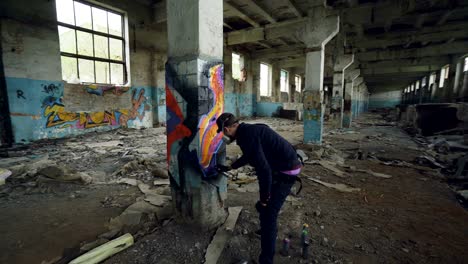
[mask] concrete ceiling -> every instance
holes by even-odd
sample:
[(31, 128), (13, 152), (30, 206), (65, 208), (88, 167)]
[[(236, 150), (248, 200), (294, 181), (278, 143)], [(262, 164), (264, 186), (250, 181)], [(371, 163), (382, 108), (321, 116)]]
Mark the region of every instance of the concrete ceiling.
[[(341, 31), (345, 52), (355, 54), (362, 71), (362, 75), (370, 91), (399, 89), (424, 76), (450, 62), (452, 58), (468, 52), (468, 0), (381, 0), (377, 1), (361, 0), (327, 0), (326, 4), (341, 16)], [(324, 0), (224, 0), (225, 34), (227, 45), (250, 52), (254, 58), (277, 61), (285, 67), (304, 67), (304, 46), (295, 36), (295, 32), (306, 24), (305, 11), (324, 4)], [(333, 56), (335, 50), (327, 48), (327, 56)], [(329, 42), (339, 47), (339, 43)]]

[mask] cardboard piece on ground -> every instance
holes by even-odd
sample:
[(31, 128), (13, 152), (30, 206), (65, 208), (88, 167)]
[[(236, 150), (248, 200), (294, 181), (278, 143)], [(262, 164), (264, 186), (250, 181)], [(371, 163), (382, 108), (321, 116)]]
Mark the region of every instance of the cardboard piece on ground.
[(134, 240), (131, 234), (127, 233), (127, 234), (106, 243), (90, 251), (71, 261), (69, 264), (93, 264), (98, 263), (119, 252), (124, 250), (134, 244)]
[(341, 192), (358, 192), (362, 189), (359, 188), (355, 188), (347, 186), (348, 185), (337, 183), (339, 184), (333, 184), (322, 181), (311, 177), (308, 177), (308, 179), (320, 184), (329, 188), (332, 188), (337, 190)]
[(223, 225), (218, 228), (216, 233), (207, 249), (205, 256), (205, 264), (212, 264), (217, 262), (224, 248), (225, 244), (231, 235), (232, 231), (234, 228), (240, 213), (243, 207), (230, 207), (228, 210), (229, 214), (228, 218)]

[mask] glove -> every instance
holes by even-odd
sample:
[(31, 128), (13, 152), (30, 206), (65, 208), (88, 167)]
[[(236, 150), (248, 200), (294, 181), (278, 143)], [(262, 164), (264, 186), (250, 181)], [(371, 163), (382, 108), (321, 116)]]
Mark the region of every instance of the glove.
[(261, 213), (263, 210), (267, 208), (268, 204), (266, 203), (260, 202), (262, 201), (257, 201), (256, 205), (255, 203), (255, 207), (257, 211), (257, 212)]
[(231, 166), (220, 165), (216, 165), (215, 169), (216, 169), (218, 173), (221, 173), (226, 172), (232, 169)]

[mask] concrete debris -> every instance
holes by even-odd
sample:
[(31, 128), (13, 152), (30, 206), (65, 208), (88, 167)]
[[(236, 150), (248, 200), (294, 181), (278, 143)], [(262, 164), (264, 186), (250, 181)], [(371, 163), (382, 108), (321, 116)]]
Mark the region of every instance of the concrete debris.
[(216, 233), (208, 247), (205, 254), (205, 264), (217, 263), (220, 256), (224, 248), (226, 243), (231, 236), (238, 218), (243, 207), (230, 207), (228, 210), (229, 214), (228, 218), (223, 225), (218, 228)]
[(336, 168), (337, 167), (337, 163), (336, 163), (329, 161), (324, 160), (320, 160), (319, 162), (318, 160), (318, 164), (327, 169), (331, 171), (337, 176), (342, 178), (346, 176), (346, 174), (342, 171)]
[(460, 190), (462, 191), (457, 191), (457, 195), (461, 197), (463, 200), (464, 198), (464, 201), (468, 202), (468, 190)]
[(4, 185), (7, 178), (11, 176), (12, 174), (12, 172), (11, 171), (6, 169), (0, 168), (0, 185)]
[(153, 185), (155, 186), (168, 185), (170, 184), (169, 180), (167, 179), (168, 180), (164, 179), (159, 179), (161, 180), (157, 180), (153, 181)]
[(117, 253), (126, 249), (134, 244), (134, 240), (132, 235), (128, 233), (118, 238), (108, 242), (98, 247), (75, 259), (68, 264), (96, 264), (104, 260)]
[(133, 186), (137, 186), (142, 183), (141, 182), (135, 179), (129, 178), (120, 178), (115, 182), (120, 184), (121, 184), (121, 183)]
[(297, 150), (297, 152), (296, 150), (297, 154), (301, 157), (303, 162), (307, 161), (309, 158), (305, 153), (303, 150)]
[[(159, 207), (151, 204), (151, 203), (144, 201), (139, 201), (129, 206), (127, 209), (118, 216), (109, 220), (109, 230), (120, 230), (126, 226), (136, 226), (140, 224), (144, 215), (147, 215), (150, 219), (157, 217), (159, 211), (163, 210), (163, 207)], [(163, 221), (164, 219), (158, 218), (158, 221)], [(167, 206), (171, 205), (167, 204)]]
[(163, 206), (167, 204), (168, 202), (172, 200), (172, 197), (170, 196), (155, 194), (150, 194), (145, 197), (145, 201), (147, 201), (153, 205), (158, 206)]
[(415, 162), (421, 165), (430, 165), (437, 168), (446, 168), (445, 166), (439, 163), (435, 160), (435, 158), (425, 155), (424, 156), (420, 156), (416, 158)]
[(123, 142), (121, 141), (108, 141), (106, 142), (91, 143), (87, 143), (84, 145), (88, 147), (89, 148), (93, 148), (91, 149), (98, 148), (104, 148), (115, 147), (121, 145), (123, 145)]
[(87, 174), (78, 172), (68, 168), (55, 165), (51, 165), (53, 166), (48, 166), (39, 170), (37, 174), (48, 178), (51, 179), (59, 181), (76, 181), (84, 183), (84, 184), (88, 184), (92, 182), (92, 178), (88, 175)]
[(369, 169), (368, 170), (358, 169), (354, 168), (356, 167), (351, 166), (349, 167), (348, 167), (351, 171), (360, 172), (366, 173), (376, 177), (390, 179), (388, 178), (392, 178), (392, 176), (387, 174), (375, 172)]
[(332, 188), (337, 190), (341, 192), (358, 192), (362, 189), (359, 188), (356, 188), (350, 187), (347, 185), (339, 183), (337, 184), (328, 183), (314, 178), (312, 177), (308, 177), (309, 180), (313, 181), (329, 188)]

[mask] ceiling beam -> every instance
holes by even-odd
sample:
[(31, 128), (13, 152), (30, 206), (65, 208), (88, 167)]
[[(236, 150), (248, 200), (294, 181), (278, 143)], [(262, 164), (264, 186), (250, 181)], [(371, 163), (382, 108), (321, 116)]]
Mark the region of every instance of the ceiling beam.
[(436, 64), (436, 65), (413, 66), (395, 67), (388, 67), (372, 68), (368, 68), (362, 69), (362, 73), (365, 75), (373, 75), (397, 73), (422, 73), (440, 70), (443, 65)]
[(294, 45), (292, 46), (277, 48), (270, 49), (258, 51), (253, 54), (252, 55), (253, 59), (271, 59), (288, 57), (297, 56), (305, 53), (306, 51), (305, 46), (303, 45)]
[(303, 16), (303, 15), (298, 6), (293, 2), (295, 0), (286, 0), (286, 2), (289, 7), (298, 18), (302, 18)]
[(276, 19), (272, 17), (269, 13), (265, 11), (265, 9), (258, 5), (255, 1), (251, 0), (246, 0), (246, 1), (249, 5), (254, 7), (257, 11), (271, 23), (276, 23), (277, 21)]
[(243, 12), (229, 3), (230, 2), (224, 1), (224, 6), (226, 7), (235, 13), (236, 15), (237, 16), (248, 23), (255, 27), (260, 27), (260, 25), (251, 18), (243, 13)]
[(393, 67), (404, 67), (409, 66), (432, 65), (445, 65), (451, 62), (450, 56), (439, 56), (437, 57), (431, 57), (412, 59), (387, 60), (380, 61), (374, 62), (361, 62), (360, 65), (363, 68), (370, 68)]
[(449, 31), (445, 31), (415, 34), (410, 36), (396, 37), (388, 37), (384, 35), (380, 38), (372, 37), (368, 37), (360, 39), (358, 38), (350, 38), (348, 44), (354, 47), (361, 48), (384, 48), (390, 46), (400, 46), (405, 45), (409, 43), (414, 43), (419, 42), (423, 43), (436, 42), (443, 42), (453, 38), (456, 39), (460, 39), (467, 38), (468, 34), (468, 23), (464, 23), (467, 25), (462, 29), (455, 30)]
[(464, 53), (468, 53), (468, 41), (458, 41), (454, 42), (448, 43), (443, 44), (433, 45), (421, 48), (405, 49), (394, 50), (378, 51), (372, 51), (357, 53), (358, 58), (361, 62), (368, 61), (388, 60), (397, 59), (419, 58), (455, 54)]
[(250, 29), (239, 30), (226, 33), (225, 34), (226, 41), (227, 45), (236, 45), (245, 43), (254, 42), (265, 40), (271, 40), (279, 38), (285, 36), (289, 36), (293, 35), (298, 30), (305, 27), (306, 22), (307, 18), (302, 18), (300, 19), (294, 19), (267, 25), (261, 27)]

